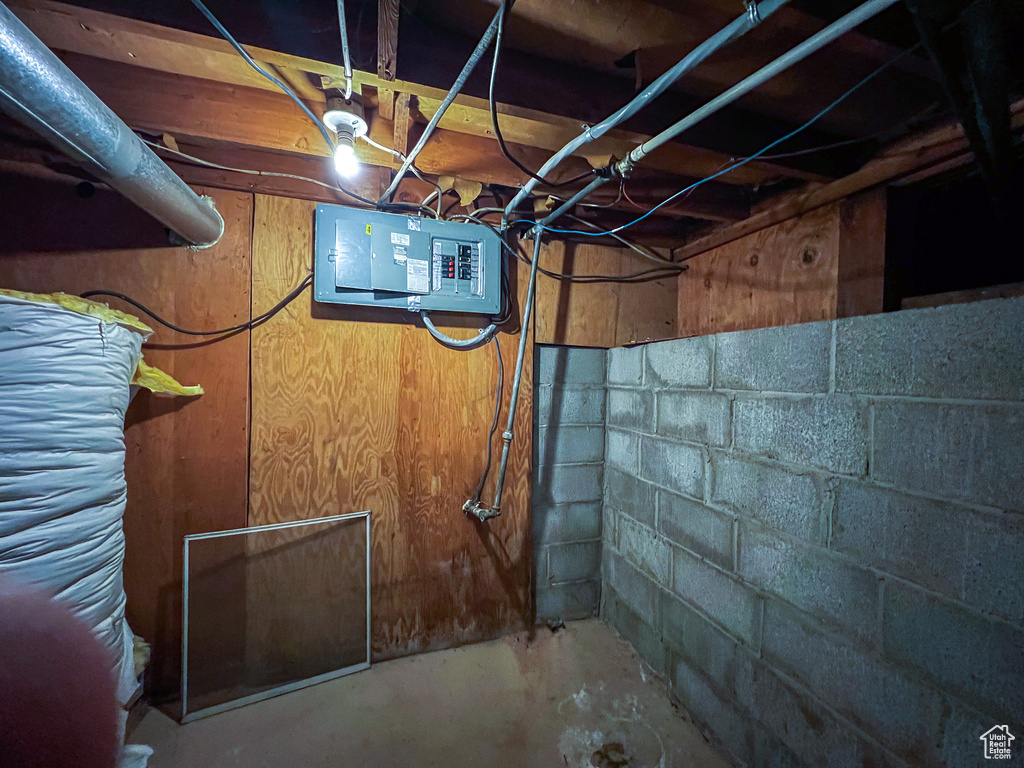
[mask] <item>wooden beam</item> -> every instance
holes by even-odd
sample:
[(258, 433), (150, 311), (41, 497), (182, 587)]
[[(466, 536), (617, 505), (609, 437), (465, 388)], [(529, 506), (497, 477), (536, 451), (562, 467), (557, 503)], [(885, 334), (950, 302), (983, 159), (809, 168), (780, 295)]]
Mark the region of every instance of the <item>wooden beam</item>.
[[(277, 92), (276, 87), (250, 68), (224, 40), (46, 0), (17, 0), (11, 9), (51, 48), (174, 75), (208, 80), (228, 85)], [(503, 131), (510, 142), (547, 151), (540, 160), (578, 134), (581, 122), (572, 118), (500, 104)], [(727, 154), (671, 142), (645, 160), (647, 167), (675, 174), (699, 177), (713, 173), (731, 160)], [(430, 118), (445, 95), (444, 91), (405, 81), (387, 81), (369, 72), (354, 72), (355, 88), (366, 86), (377, 89), (384, 118), (391, 116), (388, 91), (406, 93), (417, 97), (423, 121)], [(440, 129), (493, 140), (487, 100), (460, 95), (439, 124)], [(254, 47), (246, 48), (256, 60), (276, 68), (315, 75), (313, 82), (344, 83), (342, 66)], [(755, 185), (779, 178), (799, 178), (822, 181), (822, 177), (766, 162), (752, 162), (720, 178), (723, 183)], [(576, 153), (582, 158), (605, 154), (621, 157), (648, 136), (618, 129)]]
[[(875, 187), (896, 184), (905, 179), (921, 180), (934, 173), (947, 171), (973, 162), (973, 155), (958, 123), (950, 122), (916, 136), (897, 142), (859, 170), (843, 178), (824, 185), (810, 185), (802, 191), (783, 195), (778, 203), (734, 224), (714, 228), (696, 237), (677, 250), (676, 255), (681, 258), (690, 258), (758, 231)], [(1011, 117), (1014, 130), (1024, 126), (1024, 98), (1011, 105)]]
[(399, 0), (378, 0), (378, 41), (377, 74), (380, 79), (388, 81), (395, 81), (397, 66), (397, 52), (400, 5)]

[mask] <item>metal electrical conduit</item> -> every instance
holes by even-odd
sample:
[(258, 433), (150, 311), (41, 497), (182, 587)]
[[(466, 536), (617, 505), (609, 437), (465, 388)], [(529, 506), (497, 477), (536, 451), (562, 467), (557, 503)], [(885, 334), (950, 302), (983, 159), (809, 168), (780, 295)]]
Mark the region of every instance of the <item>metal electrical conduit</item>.
[(753, 90), (768, 80), (810, 55), (894, 4), (899, 0), (869, 0), (824, 29), (796, 46), (775, 60), (701, 107), (637, 147), (624, 159), (615, 166), (619, 173), (627, 172), (638, 162), (652, 151)]
[[(785, 69), (819, 49), (868, 18), (895, 4), (899, 0), (870, 0), (749, 77), (722, 95), (646, 143), (647, 152), (676, 135)], [(535, 244), (523, 324), (509, 413), (508, 426), (503, 436), (504, 443), (493, 505), (489, 508), (468, 500), (463, 510), (483, 520), (500, 515), (500, 506), (513, 431), (529, 319), (531, 315), (540, 251), (541, 235), (544, 229), (604, 183), (605, 179), (598, 177), (582, 190), (560, 206), (534, 227)], [(514, 201), (506, 210), (506, 215), (514, 206)], [(544, 175), (543, 168), (538, 175)]]
[(426, 144), (440, 120), (459, 93), (473, 70), (488, 48), (496, 35), (500, 19), (505, 11), (505, 4), (502, 2), (491, 22), (450, 89), (441, 103), (414, 147), (408, 154), (388, 188), (379, 198), (378, 205), (388, 201), (397, 189), (399, 184)]
[[(791, 66), (817, 51), (863, 22), (900, 1), (898, 0), (870, 0), (849, 13), (743, 80), (717, 97), (634, 149), (614, 167), (617, 175), (627, 174), (635, 165), (652, 151), (741, 97)], [(574, 195), (544, 221), (548, 223), (571, 209), (609, 179), (598, 177), (589, 185)]]
[[(760, 24), (762, 20), (786, 4), (789, 0), (765, 0), (759, 4), (749, 1), (746, 13), (701, 44), (626, 105), (597, 125), (589, 128), (562, 148), (543, 165), (536, 175), (543, 177), (580, 146), (599, 137), (645, 107), (685, 73), (722, 47)], [(462, 508), (482, 521), (499, 515), (511, 444), (514, 438), (514, 424), (530, 319), (532, 314), (543, 229), (606, 181), (598, 176), (582, 190), (560, 206), (534, 228), (535, 242), (510, 404), (507, 428), (503, 435), (503, 448), (493, 504), (489, 507), (469, 499)], [(540, 182), (532, 178), (520, 191), (505, 209), (503, 219), (507, 217), (515, 208)], [(482, 343), (495, 328), (491, 326), (466, 344)], [(438, 334), (428, 325), (428, 329), (438, 338)]]
[(5, 6), (0, 3), (0, 109), (14, 119), (32, 129), (88, 171), (159, 220), (186, 244), (200, 248), (209, 247), (219, 240), (224, 230), (224, 221), (214, 207), (196, 194), (161, 160)]
[[(759, 3), (747, 2), (747, 12), (713, 35), (699, 45), (624, 106), (607, 118), (586, 130), (555, 153), (537, 172), (537, 176), (544, 177), (565, 159), (582, 146), (600, 137), (644, 108), (687, 72), (691, 70), (724, 46), (744, 35), (786, 4), (790, 0), (764, 0)], [(529, 180), (506, 207), (504, 214), (506, 219), (539, 183), (535, 178)]]

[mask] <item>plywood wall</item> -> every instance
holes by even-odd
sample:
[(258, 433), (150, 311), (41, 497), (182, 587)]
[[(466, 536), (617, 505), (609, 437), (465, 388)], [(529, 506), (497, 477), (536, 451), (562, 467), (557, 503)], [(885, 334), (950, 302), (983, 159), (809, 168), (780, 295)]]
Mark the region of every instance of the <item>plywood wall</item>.
[(752, 234), (689, 260), (689, 270), (678, 277), (678, 336), (684, 337), (882, 312), (885, 235), (885, 190), (876, 190), (827, 206)]
[[(182, 537), (187, 534), (246, 525), (248, 441), (248, 339), (245, 334), (212, 344), (160, 328), (143, 350), (146, 359), (187, 383), (204, 385), (207, 394), (197, 398), (162, 398), (142, 391), (128, 408), (125, 433), (128, 500), (124, 520), (126, 547), (124, 581), (128, 599), (128, 618), (134, 630), (155, 645), (154, 687), (158, 693), (177, 690), (180, 653)], [(170, 246), (162, 226), (116, 193), (100, 190), (84, 197), (67, 183), (27, 177), (0, 176), (0, 232), (0, 286), (29, 291), (78, 293), (99, 288), (122, 292), (148, 305), (172, 323), (191, 328), (222, 328), (248, 320), (252, 195), (206, 188), (199, 191), (213, 196), (226, 222), (225, 236), (216, 247), (196, 252)], [(112, 299), (109, 304), (137, 314), (136, 309)]]
[[(639, 283), (601, 283), (587, 284), (557, 279), (542, 274), (538, 276), (536, 334), (539, 343), (600, 347), (614, 347), (632, 343), (673, 338), (677, 336), (677, 282), (675, 278)], [(650, 269), (653, 265), (626, 248), (574, 244), (555, 241), (542, 246), (541, 266), (550, 272), (583, 275), (622, 276)]]
[[(372, 514), (372, 645), (376, 660), (491, 637), (530, 622), (529, 488), (532, 409), (530, 404), (532, 345), (527, 356), (517, 430), (502, 516), (486, 524), (473, 523), (460, 509), (473, 492), (484, 464), (487, 430), (492, 419), (497, 364), (493, 345), (464, 353), (443, 348), (407, 315), (315, 306), (306, 297), (252, 333), (252, 374), (251, 525), (369, 510)], [(252, 312), (264, 312), (303, 278), (310, 266), (314, 203), (257, 194), (255, 206)], [(500, 336), (506, 371), (505, 401), (509, 394), (518, 336)]]
[[(461, 510), (484, 468), (487, 433), (493, 414), (497, 368), (494, 346), (462, 353), (441, 348), (409, 314), (334, 311), (312, 303), (308, 293), (258, 330), (213, 343), (159, 329), (145, 357), (187, 383), (203, 384), (205, 396), (171, 400), (140, 393), (129, 409), (126, 432), (129, 501), (125, 519), (127, 546), (125, 577), (130, 621), (136, 632), (154, 644), (154, 691), (172, 695), (178, 688), (181, 632), (181, 556), (183, 535), (368, 509), (372, 512), (373, 651), (375, 660), (493, 637), (531, 623), (529, 494), (532, 428), (532, 339), (529, 346), (502, 517), (485, 524), (471, 522)], [(195, 252), (169, 246), (163, 227), (116, 194), (43, 179), (0, 175), (0, 197), (9, 202), (0, 212), (0, 286), (40, 292), (112, 289), (135, 297), (175, 323), (192, 328), (220, 328), (241, 322), (277, 303), (310, 269), (313, 202), (209, 189), (227, 222), (226, 238), (213, 249)], [(301, 601), (308, 588), (322, 595), (340, 569), (324, 560), (274, 576), (261, 570), (258, 581), (235, 580), (223, 600), (225, 624), (247, 622), (255, 642), (274, 643), (280, 628), (263, 626), (254, 607), (275, 602), (245, 600), (253, 590), (278, 589), (274, 597)], [(506, 374), (502, 402), (508, 402), (519, 335), (500, 335)], [(229, 647), (238, 638), (206, 628), (202, 632), (206, 648), (221, 648), (227, 656), (261, 649)], [(469, 334), (476, 318), (450, 334)], [(496, 464), (501, 428), (493, 441)], [(493, 471), (484, 498), (493, 494)], [(302, 648), (332, 647), (308, 641)]]

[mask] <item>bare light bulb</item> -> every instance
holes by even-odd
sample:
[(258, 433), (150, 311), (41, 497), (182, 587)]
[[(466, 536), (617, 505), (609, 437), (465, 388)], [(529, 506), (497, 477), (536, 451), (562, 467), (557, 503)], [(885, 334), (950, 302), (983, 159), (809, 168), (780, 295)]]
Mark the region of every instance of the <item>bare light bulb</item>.
[(335, 169), (338, 174), (345, 178), (352, 178), (358, 173), (360, 164), (354, 150), (354, 142), (359, 137), (365, 135), (367, 128), (360, 99), (354, 96), (348, 101), (335, 97), (327, 98), (327, 110), (323, 116), (323, 121), (326, 127), (335, 132), (336, 142), (333, 154)]
[(347, 178), (351, 178), (357, 175), (360, 164), (358, 159), (355, 154), (352, 144), (339, 141), (336, 146), (334, 152), (334, 163), (336, 172), (343, 177)]

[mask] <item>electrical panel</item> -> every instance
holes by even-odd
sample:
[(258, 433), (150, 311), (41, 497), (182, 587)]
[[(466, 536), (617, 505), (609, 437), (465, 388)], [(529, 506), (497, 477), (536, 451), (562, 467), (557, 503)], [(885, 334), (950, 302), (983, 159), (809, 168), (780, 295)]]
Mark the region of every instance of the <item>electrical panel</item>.
[(328, 303), (495, 315), (501, 312), (501, 243), (498, 235), (485, 225), (437, 220), (425, 217), (362, 210), (342, 206), (321, 204), (317, 206), (315, 221), (314, 296), (316, 301)]

